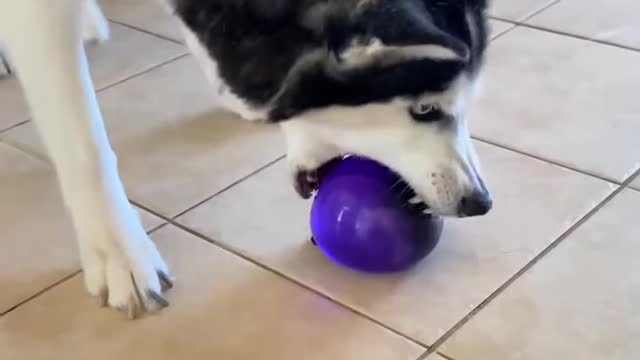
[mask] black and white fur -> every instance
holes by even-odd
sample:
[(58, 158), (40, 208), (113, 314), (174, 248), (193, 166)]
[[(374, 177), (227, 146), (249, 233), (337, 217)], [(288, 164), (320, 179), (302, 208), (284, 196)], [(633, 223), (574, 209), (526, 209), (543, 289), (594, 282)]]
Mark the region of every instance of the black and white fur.
[(250, 120), (263, 120), (280, 124), (287, 138), (289, 159), (294, 183), (302, 196), (308, 197), (315, 186), (313, 174), (319, 166), (341, 154), (350, 153), (364, 155), (382, 162), (402, 176), (418, 195), (414, 201), (424, 201), (435, 214), (460, 216), (478, 215), (489, 210), (490, 199), (478, 171), (478, 166), (464, 118), (468, 98), (481, 63), (486, 43), (485, 1), (479, 0), (191, 0), (175, 0), (173, 10), (184, 24), (187, 43), (202, 65), (215, 88), (222, 106)]
[[(302, 197), (309, 197), (317, 185), (316, 169), (341, 154), (361, 154), (379, 161), (398, 173), (415, 193), (410, 203), (423, 203), (430, 213), (452, 216), (482, 215), (490, 210), (491, 199), (480, 175), (478, 162), (465, 121), (466, 108), (480, 70), (487, 39), (486, 0), (163, 0), (165, 5), (182, 21), (186, 42), (211, 81), (220, 106), (249, 120), (278, 123), (285, 133), (293, 184)], [(88, 292), (99, 297), (104, 304), (127, 310), (131, 316), (168, 305), (161, 294), (163, 285), (171, 285), (169, 270), (129, 204), (118, 174), (116, 157), (108, 141), (84, 54), (82, 39), (104, 40), (109, 36), (105, 20), (94, 0), (19, 1), (0, 0), (0, 17), (0, 49), (7, 50), (22, 83), (36, 123), (58, 173), (62, 190), (76, 229)]]

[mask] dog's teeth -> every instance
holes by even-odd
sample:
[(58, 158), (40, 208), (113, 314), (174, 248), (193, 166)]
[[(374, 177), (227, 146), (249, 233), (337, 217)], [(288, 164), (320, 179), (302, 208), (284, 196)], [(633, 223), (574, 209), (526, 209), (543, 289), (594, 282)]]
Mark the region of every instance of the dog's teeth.
[(419, 197), (415, 196), (407, 201), (412, 204), (418, 204), (422, 202), (422, 201)]

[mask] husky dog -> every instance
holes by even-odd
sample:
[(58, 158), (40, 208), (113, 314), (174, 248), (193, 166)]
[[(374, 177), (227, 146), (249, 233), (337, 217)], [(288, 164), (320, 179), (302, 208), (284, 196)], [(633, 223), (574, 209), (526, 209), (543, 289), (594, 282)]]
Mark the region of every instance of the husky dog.
[[(162, 0), (169, 10), (180, 19), (188, 46), (205, 71), (222, 107), (248, 120), (278, 124), (285, 134), (292, 182), (299, 195), (307, 199), (317, 187), (317, 168), (343, 154), (359, 154), (384, 164), (399, 175), (413, 195), (408, 201), (432, 214), (460, 217), (483, 215), (491, 209), (492, 201), (481, 175), (478, 161), (464, 116), (482, 65), (487, 41), (486, 0)], [(127, 310), (132, 317), (168, 305), (161, 294), (163, 285), (171, 286), (169, 270), (129, 204), (117, 171), (117, 161), (108, 141), (91, 81), (82, 43), (83, 38), (105, 40), (108, 36), (108, 25), (94, 0), (18, 1), (0, 0), (2, 8), (12, 10), (0, 12), (0, 40), (20, 77), (36, 123), (58, 173), (65, 200), (70, 209), (78, 237), (86, 284), (90, 293), (99, 297), (104, 304)]]

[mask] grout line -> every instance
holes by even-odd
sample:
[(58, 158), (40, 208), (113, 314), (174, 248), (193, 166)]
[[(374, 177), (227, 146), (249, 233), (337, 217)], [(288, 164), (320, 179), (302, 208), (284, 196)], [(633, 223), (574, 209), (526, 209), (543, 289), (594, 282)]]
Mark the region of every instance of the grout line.
[(28, 148), (23, 148), (20, 144), (16, 144), (7, 140), (11, 139), (4, 139), (0, 137), (0, 143), (1, 143), (19, 151), (19, 152), (28, 156), (35, 160), (42, 162), (47, 168), (53, 170), (55, 178), (57, 182), (57, 175), (55, 167), (51, 160), (45, 154), (41, 154), (37, 152), (33, 151), (27, 147)]
[(8, 127), (4, 129), (0, 129), (0, 134), (2, 134), (11, 130), (27, 123), (31, 120), (29, 119), (25, 119), (27, 120), (24, 120), (15, 124), (11, 125)]
[(535, 30), (546, 32), (579, 40), (596, 43), (617, 48), (631, 51), (636, 52), (640, 52), (640, 48), (636, 48), (631, 46), (610, 42), (608, 41), (591, 38), (587, 36), (565, 32), (561, 30), (552, 29), (528, 23), (518, 22), (512, 20), (497, 18), (493, 19), (513, 24), (519, 26), (524, 27)]
[(557, 247), (566, 239), (616, 197), (620, 193), (625, 190), (630, 183), (640, 174), (640, 168), (624, 181), (622, 185), (617, 188), (564, 232), (555, 240), (495, 290), (484, 300), (459, 321), (443, 335), (432, 344), (430, 348), (420, 357), (416, 360), (423, 360), (428, 356), (437, 351), (440, 346), (449, 339), (461, 328), (483, 309), (501, 294), (524, 274), (538, 263), (543, 258)]
[(634, 188), (632, 185), (636, 179), (640, 179), (640, 170), (638, 171), (637, 171), (633, 174), (630, 177), (629, 181), (626, 183), (625, 188), (626, 189), (635, 191), (640, 192), (640, 188)]
[(622, 185), (622, 182), (600, 175), (584, 170), (566, 165), (557, 161), (553, 160), (540, 156), (536, 155), (502, 144), (486, 139), (476, 136), (472, 136), (472, 139), (485, 144), (489, 145), (508, 151), (515, 153), (552, 165), (562, 168), (569, 171), (574, 172), (594, 178), (607, 182), (612, 183), (618, 185)]
[(125, 23), (118, 20), (111, 19), (107, 19), (111, 22), (115, 24), (123, 26), (128, 28), (134, 30), (153, 36), (173, 43), (181, 45), (186, 45), (178, 40), (177, 40), (161, 34), (155, 33), (145, 29), (138, 27), (137, 26)]
[(15, 304), (5, 311), (0, 313), (0, 317), (1, 317), (11, 312), (34, 299), (47, 292), (58, 285), (70, 279), (80, 273), (81, 273), (81, 270), (76, 270), (58, 280), (55, 281), (44, 288), (31, 295)]
[(170, 63), (181, 59), (190, 56), (189, 51), (184, 53), (161, 62), (146, 69), (140, 72), (131, 75), (106, 86), (96, 89), (96, 93), (104, 91), (128, 81), (146, 74), (157, 69)]
[(455, 359), (443, 353), (444, 352), (437, 351), (436, 354), (447, 360), (455, 360)]
[(560, 2), (562, 0), (556, 0), (548, 4), (539, 9), (534, 11), (530, 14), (523, 17), (521, 19), (515, 20), (508, 19), (497, 16), (490, 14), (489, 13), (489, 18), (502, 21), (507, 22), (514, 24), (521, 24), (521, 23), (530, 19), (533, 17), (538, 15), (544, 11), (554, 6)]
[(49, 159), (31, 151), (18, 146), (15, 144), (4, 139), (0, 136), (0, 144), (8, 147), (14, 150), (19, 152), (21, 154), (26, 156), (32, 160), (37, 162), (48, 169), (53, 170), (56, 181), (57, 181), (57, 174), (55, 174), (55, 169), (53, 165), (49, 160)]
[(6, 76), (8, 77), (13, 75), (14, 72), (9, 63), (7, 59), (0, 53), (0, 65), (5, 71), (5, 73), (1, 75), (0, 74), (0, 79)]
[[(146, 233), (150, 235), (155, 232), (165, 227), (170, 224), (167, 221), (162, 218), (160, 218), (162, 221), (162, 223), (156, 226), (151, 228), (152, 229), (145, 231), (148, 232)], [(129, 202), (134, 205), (136, 205), (132, 202)]]
[[(137, 73), (125, 77), (112, 83), (99, 88), (94, 86), (94, 88), (96, 95), (103, 91), (107, 90), (113, 87), (143, 75), (147, 73), (157, 69), (174, 61), (176, 61), (189, 56), (190, 54), (187, 50), (184, 53), (161, 62)], [(2, 134), (27, 123), (31, 121), (31, 115), (29, 115), (29, 118), (20, 122), (9, 126), (9, 127), (4, 129), (0, 129), (0, 134)]]
[[(492, 43), (497, 39), (510, 32), (518, 27), (518, 24), (511, 22), (507, 23), (513, 26), (511, 26), (505, 30), (495, 35), (491, 36), (489, 36), (489, 40), (487, 48), (491, 46), (491, 42)], [(505, 21), (501, 20), (491, 17), (489, 17), (488, 20), (496, 20), (504, 22)]]
[[(82, 273), (82, 269), (78, 270), (75, 270), (69, 274), (43, 288), (32, 295), (20, 301), (16, 304), (12, 306), (4, 312), (0, 312), (0, 317), (1, 317), (15, 310), (20, 307), (51, 290), (61, 284), (81, 273)], [(150, 235), (154, 232), (170, 224), (165, 221), (163, 223), (152, 228), (145, 232)]]
[(523, 25), (523, 23), (521, 21), (513, 20), (492, 15), (492, 16), (489, 17), (489, 19), (495, 20), (512, 24), (513, 25)]
[(558, 4), (561, 0), (557, 0), (550, 3), (543, 7), (520, 20), (518, 21), (522, 22), (526, 21), (536, 16), (554, 6)]
[(557, 0), (551, 3), (536, 11), (531, 14), (526, 16), (521, 20), (516, 21), (507, 19), (492, 15), (488, 15), (488, 20), (495, 20), (508, 23), (514, 25), (506, 30), (490, 38), (490, 43), (501, 37), (505, 35), (518, 27), (523, 22), (537, 15), (560, 2), (562, 0)]
[(517, 24), (509, 23), (513, 26), (490, 38), (489, 44), (493, 43), (495, 41), (500, 38), (509, 33), (515, 29), (519, 27), (519, 25)]
[(251, 177), (260, 173), (268, 168), (284, 159), (287, 155), (281, 155), (275, 159), (270, 161), (264, 165), (237, 180), (226, 186), (222, 189), (215, 193), (198, 202), (184, 210), (171, 217), (174, 220), (207, 202), (216, 197), (222, 194), (243, 182)]
[[(541, 12), (537, 12), (533, 15), (529, 16), (522, 20), (512, 20), (495, 16), (490, 16), (490, 19), (496, 20), (516, 25), (516, 27), (520, 26), (540, 31), (552, 33), (558, 35), (600, 44), (619, 48), (636, 52), (640, 52), (640, 48), (636, 48), (631, 46), (615, 43), (604, 40), (595, 39), (590, 37), (563, 31), (524, 22), (530, 19)], [(512, 28), (507, 31), (510, 31), (514, 28)], [(555, 5), (556, 3), (552, 4)]]
[[(167, 223), (176, 227), (202, 240), (244, 260), (265, 271), (269, 272), (314, 294), (320, 297), (338, 305), (350, 312), (371, 322), (381, 327), (390, 332), (429, 350), (429, 346), (421, 341), (403, 333), (364, 313), (341, 302), (337, 299), (321, 292), (302, 282), (278, 270), (267, 265), (263, 264), (229, 245), (214, 239), (204, 234), (181, 223), (176, 219), (165, 217), (160, 214), (156, 214), (164, 219)], [(137, 206), (153, 213), (152, 210), (147, 209), (140, 204), (134, 203)]]

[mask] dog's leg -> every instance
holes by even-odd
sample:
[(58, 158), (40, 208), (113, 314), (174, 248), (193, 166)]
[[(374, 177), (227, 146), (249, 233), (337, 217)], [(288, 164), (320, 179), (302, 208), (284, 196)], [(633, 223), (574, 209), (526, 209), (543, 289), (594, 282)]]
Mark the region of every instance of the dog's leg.
[(4, 40), (31, 107), (33, 116), (56, 169), (65, 200), (70, 210), (77, 234), (86, 283), (90, 293), (100, 298), (102, 303), (124, 310), (133, 318), (145, 310), (153, 310), (166, 306), (167, 302), (161, 295), (162, 282), (171, 285), (167, 266), (144, 230), (134, 210), (129, 203), (118, 174), (116, 157), (108, 141), (92, 83), (82, 42), (82, 18), (83, 0), (58, 0), (52, 1), (30, 0), (12, 1), (0, 0), (0, 7), (10, 6), (12, 10), (0, 13), (0, 37)]
[(85, 42), (96, 42), (100, 43), (108, 40), (110, 34), (109, 25), (101, 10), (95, 0), (87, 0), (84, 7), (83, 24), (83, 38)]
[[(83, 39), (85, 43), (101, 43), (106, 41), (109, 39), (110, 33), (109, 24), (95, 0), (86, 0), (83, 13)], [(11, 74), (11, 66), (1, 47), (0, 47), (0, 78)]]

